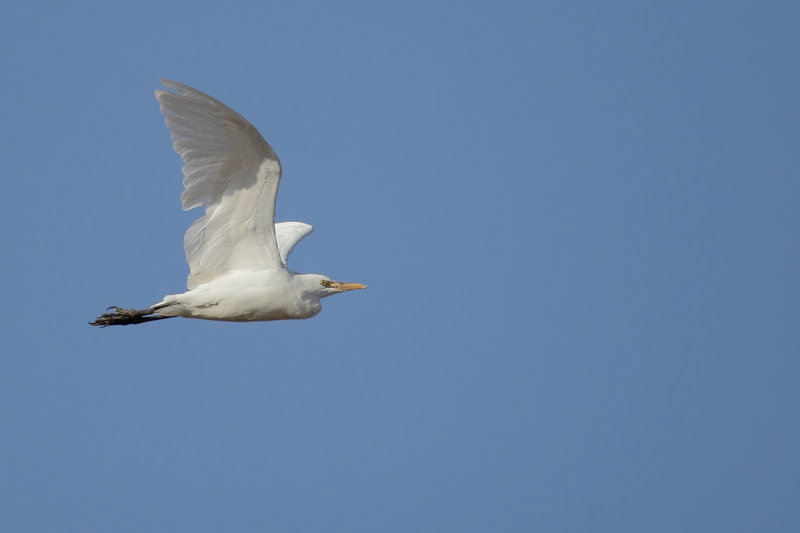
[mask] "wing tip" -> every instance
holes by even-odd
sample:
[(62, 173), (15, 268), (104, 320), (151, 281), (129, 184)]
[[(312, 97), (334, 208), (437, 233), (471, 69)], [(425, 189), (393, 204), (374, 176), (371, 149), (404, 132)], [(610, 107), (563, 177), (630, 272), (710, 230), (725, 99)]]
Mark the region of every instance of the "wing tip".
[(157, 89), (155, 92), (158, 98), (165, 95), (182, 96), (188, 96), (195, 97), (200, 96), (213, 101), (213, 99), (200, 91), (180, 82), (164, 78), (160, 78), (160, 83), (169, 89), (171, 89), (176, 92), (169, 91), (162, 89)]
[[(162, 103), (162, 98), (169, 95), (176, 95), (176, 93), (162, 89), (156, 89), (154, 92), (157, 100)], [(172, 89), (179, 90), (179, 88), (175, 86), (180, 84), (177, 82), (163, 78), (160, 79), (161, 84), (168, 88)]]
[(179, 90), (185, 85), (181, 83), (176, 81), (165, 78), (160, 78), (159, 80), (161, 84), (167, 87), (172, 89)]

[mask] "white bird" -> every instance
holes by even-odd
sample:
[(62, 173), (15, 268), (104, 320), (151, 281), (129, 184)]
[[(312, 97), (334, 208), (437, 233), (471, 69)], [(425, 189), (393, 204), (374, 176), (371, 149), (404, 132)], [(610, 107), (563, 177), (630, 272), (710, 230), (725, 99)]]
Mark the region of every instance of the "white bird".
[(180, 317), (226, 321), (258, 321), (311, 318), (320, 312), (322, 298), (350, 290), (367, 288), (363, 284), (338, 282), (320, 274), (298, 274), (288, 269), (287, 260), (294, 246), (312, 231), (312, 226), (301, 222), (274, 223), (274, 211), (281, 170), (278, 157), (254, 126), (240, 115), (219, 101), (184, 84), (162, 79), (161, 84), (177, 92), (157, 90), (156, 96), (172, 137), (174, 148), (184, 162), (182, 204), (184, 211), (204, 205), (206, 213), (190, 226), (184, 237), (184, 247), (190, 270), (187, 282), (188, 292), (168, 295), (148, 309), (140, 310), (113, 307), (90, 323), (95, 326), (126, 325), (174, 317)]

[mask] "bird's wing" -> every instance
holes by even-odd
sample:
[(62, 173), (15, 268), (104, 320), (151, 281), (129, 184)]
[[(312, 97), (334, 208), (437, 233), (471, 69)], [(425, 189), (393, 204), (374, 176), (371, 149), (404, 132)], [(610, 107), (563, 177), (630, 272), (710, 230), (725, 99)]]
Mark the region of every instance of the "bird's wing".
[(277, 243), (283, 265), (288, 267), (288, 258), (292, 250), (299, 242), (313, 231), (313, 227), (308, 224), (300, 222), (283, 222), (275, 224)]
[(177, 92), (157, 90), (156, 96), (172, 137), (174, 149), (183, 159), (184, 189), (182, 201), (184, 211), (203, 205), (206, 213), (191, 225), (184, 236), (184, 246), (190, 269), (187, 285), (190, 290), (201, 284), (211, 281), (232, 270), (265, 270), (283, 267), (275, 235), (274, 208), (281, 172), (280, 162), (274, 151), (255, 128), (243, 117), (219, 101), (184, 84), (162, 79), (163, 85)]

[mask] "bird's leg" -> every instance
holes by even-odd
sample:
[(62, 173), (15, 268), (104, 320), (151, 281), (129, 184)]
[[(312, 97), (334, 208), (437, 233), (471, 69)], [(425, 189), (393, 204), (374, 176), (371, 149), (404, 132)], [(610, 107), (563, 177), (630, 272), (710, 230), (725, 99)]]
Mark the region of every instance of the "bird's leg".
[(155, 314), (152, 308), (141, 310), (129, 309), (112, 306), (106, 309), (114, 311), (102, 314), (89, 324), (94, 326), (105, 327), (113, 325), (124, 325), (137, 324), (171, 317), (160, 316)]

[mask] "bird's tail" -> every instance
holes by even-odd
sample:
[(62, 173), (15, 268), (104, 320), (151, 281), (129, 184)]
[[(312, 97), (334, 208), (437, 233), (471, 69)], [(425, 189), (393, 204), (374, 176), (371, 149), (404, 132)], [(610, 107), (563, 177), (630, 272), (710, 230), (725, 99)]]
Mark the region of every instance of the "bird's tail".
[(112, 306), (106, 309), (114, 312), (108, 312), (99, 316), (93, 321), (88, 324), (100, 327), (104, 327), (116, 325), (125, 325), (138, 324), (151, 321), (164, 319), (173, 317), (157, 315), (152, 308), (141, 310), (128, 309)]

